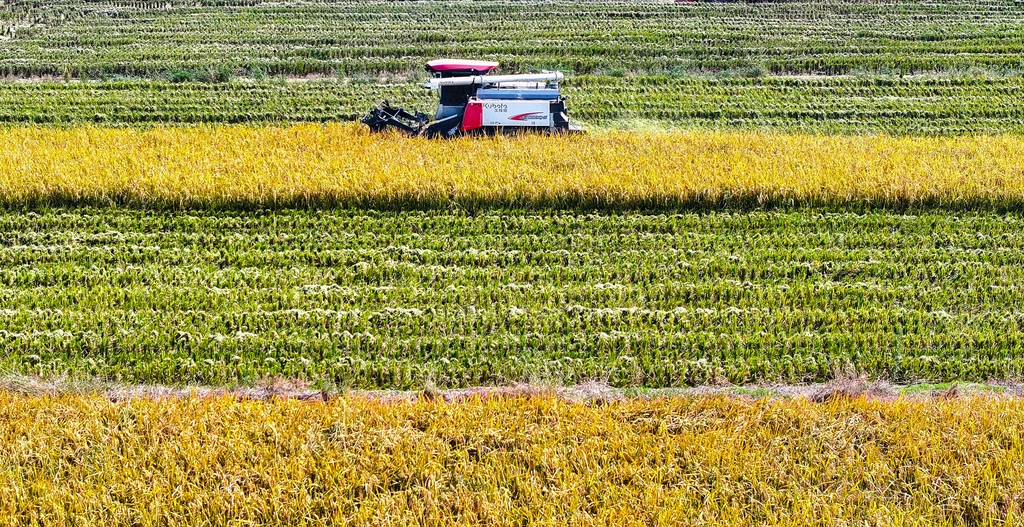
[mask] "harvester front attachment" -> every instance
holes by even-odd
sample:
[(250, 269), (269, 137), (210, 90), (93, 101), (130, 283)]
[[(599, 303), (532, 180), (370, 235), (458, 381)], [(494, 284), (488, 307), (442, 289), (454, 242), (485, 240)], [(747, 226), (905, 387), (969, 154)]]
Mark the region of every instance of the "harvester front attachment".
[(388, 100), (383, 100), (360, 121), (368, 126), (372, 132), (382, 132), (388, 127), (397, 128), (413, 136), (420, 135), (430, 119), (421, 112), (413, 114), (401, 108), (392, 107)]

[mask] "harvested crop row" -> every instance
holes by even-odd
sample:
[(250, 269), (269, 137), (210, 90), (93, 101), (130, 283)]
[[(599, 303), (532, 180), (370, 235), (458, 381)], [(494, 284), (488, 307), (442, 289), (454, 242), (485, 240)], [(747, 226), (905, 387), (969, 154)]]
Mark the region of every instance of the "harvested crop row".
[(1012, 379), (1024, 376), (1024, 317), (1019, 306), (1024, 278), (1024, 220), (1018, 215), (975, 211), (861, 212), (790, 211), (612, 214), (539, 211), (487, 211), (469, 215), (459, 211), (294, 210), (279, 211), (155, 211), (118, 208), (59, 208), (0, 215), (0, 370), (52, 377), (92, 377), (136, 383), (250, 384), (270, 375), (304, 379), (330, 387), (409, 389), (537, 382), (569, 385), (596, 378), (617, 386), (667, 387), (719, 383), (827, 381), (838, 375), (866, 375), (898, 382)]
[(1021, 519), (1024, 405), (1020, 400), (974, 398), (910, 401), (835, 400), (818, 405), (801, 399), (779, 401), (714, 398), (627, 400), (595, 407), (548, 398), (474, 399), (454, 404), (432, 401), (394, 403), (352, 398), (313, 403), (282, 400), (269, 402), (204, 399), (135, 400), (116, 404), (96, 396), (24, 397), (0, 393), (0, 524), (224, 525), (249, 522), (295, 525), (524, 525), (649, 525), (653, 524), (804, 525), (1011, 524)]
[(0, 76), (28, 77), (45, 75), (100, 78), (115, 75), (218, 80), (240, 72), (251, 76), (420, 72), (425, 61), (446, 55), (498, 59), (514, 69), (558, 68), (578, 74), (600, 71), (619, 74), (643, 73), (760, 75), (766, 73), (819, 74), (948, 72), (953, 74), (1014, 73), (1022, 69), (1022, 5), (1014, 0), (957, 0), (870, 2), (854, 0), (803, 0), (779, 2), (669, 2), (649, 0), (575, 2), (570, 0), (520, 1), (480, 0), (453, 8), (446, 2), (397, 3), (378, 0), (295, 0), (285, 3), (250, 0), (184, 1), (21, 1), (0, 9), (0, 37), (14, 37), (0, 48)]
[[(872, 133), (951, 136), (972, 133), (1024, 133), (1024, 108), (1018, 94), (1024, 91), (1024, 77), (968, 78), (828, 78), (683, 78), (648, 76), (615, 77), (582, 75), (569, 77), (561, 86), (570, 99), (572, 118), (584, 123), (586, 128), (653, 126), (680, 128), (768, 129), (795, 132)], [(208, 123), (267, 123), (355, 121), (383, 98), (406, 108), (428, 110), (436, 103), (435, 94), (408, 80), (385, 84), (326, 80), (315, 82), (272, 82), (180, 83), (140, 81), (7, 83), (0, 86), (0, 123), (59, 125), (139, 126)]]
[(644, 207), (735, 204), (849, 204), (1019, 207), (1024, 194), (1024, 137), (992, 136), (951, 138), (835, 137), (732, 132), (598, 133), (585, 136), (470, 138), (448, 142), (373, 135), (353, 125), (299, 125), (285, 128), (214, 127), (140, 130), (11, 128), (0, 131), (0, 194), (7, 205), (101, 203), (127, 203), (146, 206), (270, 206), (371, 205), (391, 207), (461, 205)]

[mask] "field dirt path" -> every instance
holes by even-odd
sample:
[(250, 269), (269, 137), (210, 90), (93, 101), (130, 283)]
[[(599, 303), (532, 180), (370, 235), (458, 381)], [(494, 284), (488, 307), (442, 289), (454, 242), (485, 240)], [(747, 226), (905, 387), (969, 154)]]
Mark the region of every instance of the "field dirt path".
[(74, 394), (99, 394), (114, 402), (138, 399), (154, 400), (190, 398), (235, 398), (239, 400), (263, 400), (286, 399), (324, 402), (339, 397), (361, 398), (396, 402), (423, 399), (440, 399), (454, 403), (471, 399), (554, 397), (570, 402), (598, 405), (624, 399), (678, 397), (732, 397), (749, 399), (770, 398), (803, 398), (816, 402), (861, 398), (873, 400), (924, 399), (947, 399), (968, 396), (1024, 398), (1024, 381), (995, 381), (987, 383), (895, 384), (858, 378), (837, 379), (826, 383), (797, 384), (713, 385), (679, 388), (617, 388), (597, 381), (569, 386), (530, 384), (517, 384), (502, 386), (482, 386), (453, 389), (439, 389), (429, 386), (421, 390), (392, 390), (318, 389), (303, 380), (272, 378), (247, 386), (226, 387), (202, 386), (125, 385), (86, 379), (42, 378), (34, 376), (8, 375), (0, 378), (0, 390), (30, 396), (50, 396)]

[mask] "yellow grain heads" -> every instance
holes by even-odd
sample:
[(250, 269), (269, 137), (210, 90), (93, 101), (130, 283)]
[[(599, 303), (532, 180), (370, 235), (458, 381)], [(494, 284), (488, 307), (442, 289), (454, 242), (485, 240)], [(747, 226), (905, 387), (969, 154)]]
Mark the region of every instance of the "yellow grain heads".
[(389, 403), (352, 397), (314, 403), (281, 400), (270, 402), (205, 399), (136, 400), (117, 404), (92, 396), (22, 397), (0, 392), (0, 525), (496, 525), (817, 525), (998, 524), (1019, 522), (1024, 492), (1024, 404), (1020, 400), (975, 398), (886, 402), (851, 400), (815, 404), (802, 399), (758, 402), (724, 398), (687, 398), (625, 401), (597, 407), (546, 398), (471, 400), (455, 404), (433, 401)]
[(301, 125), (282, 128), (233, 126), (193, 128), (119, 129), (74, 128), (70, 129), (12, 128), (0, 130), (0, 195), (7, 203), (128, 202), (145, 205), (206, 204), (309, 204), (427, 205), (457, 201), (469, 204), (638, 206), (727, 202), (746, 203), (785, 203), (972, 204), (1016, 205), (1024, 198), (1024, 138), (1013, 136), (941, 138), (788, 135), (751, 132), (598, 133), (569, 137), (526, 136), (444, 141), (373, 135), (353, 125)]

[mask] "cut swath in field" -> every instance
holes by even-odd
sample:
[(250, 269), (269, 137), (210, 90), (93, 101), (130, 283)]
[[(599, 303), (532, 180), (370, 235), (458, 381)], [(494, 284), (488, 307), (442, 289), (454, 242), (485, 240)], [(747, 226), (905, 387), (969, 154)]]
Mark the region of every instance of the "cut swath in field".
[[(446, 55), (500, 60), (514, 70), (562, 69), (576, 75), (595, 72), (747, 75), (780, 74), (832, 75), (853, 73), (910, 74), (925, 72), (1012, 72), (1021, 70), (1023, 6), (1012, 0), (865, 3), (857, 0), (802, 0), (782, 2), (699, 2), (678, 4), (653, 0), (575, 2), (570, 0), (504, 2), (483, 0), (460, 5), (455, 10), (446, 2), (401, 3), (376, 0), (295, 0), (285, 4), (247, 0), (219, 0), (215, 2), (94, 2), (78, 0), (41, 1), (20, 1), (0, 14), (0, 31), (15, 37), (0, 48), (0, 76), (84, 77), (141, 76), (214, 81), (229, 75), (344, 75), (406, 74), (419, 71), (424, 61)], [(19, 30), (9, 24), (27, 18), (35, 26)]]
[[(586, 122), (588, 128), (766, 129), (802, 133), (877, 133), (948, 136), (983, 133), (1019, 133), (1024, 131), (1024, 109), (1016, 95), (1024, 90), (1024, 78), (1016, 76), (951, 78), (825, 77), (698, 78), (657, 76), (625, 77), (573, 75), (562, 86), (571, 99), (574, 116)], [(162, 81), (25, 82), (0, 85), (0, 122), (42, 125), (144, 126), (213, 123), (285, 124), (296, 122), (355, 121), (382, 96), (398, 106), (428, 110), (431, 102), (428, 91), (407, 81), (382, 84), (327, 79), (315, 82), (262, 82), (240, 81), (217, 84), (196, 82), (176, 83)]]
[(250, 385), (273, 375), (332, 386), (371, 389), (451, 388), (526, 382), (566, 386), (597, 378), (617, 387), (675, 387), (727, 382), (735, 384), (826, 381), (842, 375), (864, 375), (900, 383), (1013, 379), (1024, 376), (1024, 317), (1019, 308), (1024, 277), (1024, 220), (1017, 214), (938, 210), (915, 212), (721, 211), (663, 214), (527, 211), (394, 211), (360, 210), (157, 211), (110, 207), (4, 211), (0, 221), (0, 370), (51, 377), (94, 378), (133, 383)]

